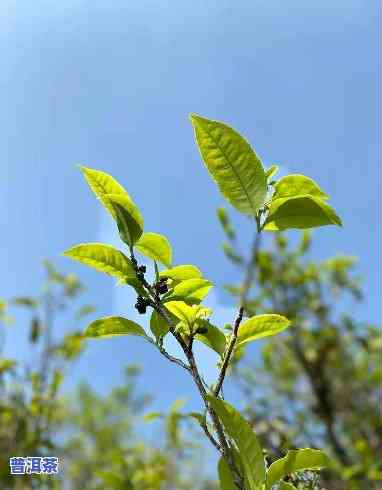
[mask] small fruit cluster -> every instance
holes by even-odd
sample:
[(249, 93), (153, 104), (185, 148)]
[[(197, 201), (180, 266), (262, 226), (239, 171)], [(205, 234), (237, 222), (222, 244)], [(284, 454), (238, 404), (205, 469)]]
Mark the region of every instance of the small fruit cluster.
[(142, 314), (146, 313), (147, 305), (148, 307), (151, 303), (151, 301), (150, 300), (139, 295), (137, 298), (137, 303), (136, 301), (135, 307), (138, 311), (141, 315)]
[(139, 266), (136, 274), (138, 279), (142, 280), (144, 279), (144, 275), (146, 271), (146, 266), (142, 265), (143, 266)]
[(162, 277), (154, 286), (157, 293), (158, 294), (164, 294), (168, 292), (167, 279), (166, 277)]

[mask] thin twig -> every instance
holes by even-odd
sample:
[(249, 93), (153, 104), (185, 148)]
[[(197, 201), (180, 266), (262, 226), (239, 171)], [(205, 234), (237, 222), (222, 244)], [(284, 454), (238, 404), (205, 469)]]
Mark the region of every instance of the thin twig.
[(222, 388), (226, 374), (234, 349), (238, 336), (238, 332), (243, 316), (250, 288), (253, 281), (258, 251), (260, 243), (260, 233), (258, 230), (252, 248), (251, 257), (248, 265), (246, 274), (241, 291), (239, 311), (235, 321), (233, 330), (229, 344), (225, 352), (223, 362), (221, 367), (216, 385), (213, 391), (214, 396), (218, 396)]
[(216, 449), (220, 452), (222, 452), (222, 448), (221, 447), (210, 432), (208, 428), (206, 423), (202, 423), (200, 424), (204, 431), (207, 437)]
[(213, 391), (214, 396), (217, 397), (222, 387), (225, 377), (226, 373), (237, 338), (238, 330), (243, 317), (244, 309), (242, 305), (239, 309), (239, 313), (235, 321), (233, 332), (231, 336), (230, 342), (226, 351), (219, 375), (218, 380), (215, 387)]

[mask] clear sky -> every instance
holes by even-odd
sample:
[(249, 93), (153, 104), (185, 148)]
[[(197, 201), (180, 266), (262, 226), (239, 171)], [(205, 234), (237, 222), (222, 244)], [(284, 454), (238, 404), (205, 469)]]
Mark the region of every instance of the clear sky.
[[(382, 11), (381, 2), (360, 0), (282, 1), (169, 1), (2, 0), (0, 7), (0, 126), (0, 197), (1, 211), (0, 297), (34, 293), (43, 278), (42, 259), (48, 257), (66, 272), (75, 271), (88, 286), (87, 300), (98, 305), (97, 316), (120, 313), (137, 320), (130, 294), (115, 288), (113, 280), (60, 256), (63, 250), (81, 241), (114, 241), (112, 223), (91, 194), (75, 165), (80, 163), (112, 173), (125, 186), (143, 212), (148, 230), (164, 233), (173, 244), (175, 263), (194, 263), (218, 286), (210, 302), (217, 307), (217, 321), (230, 321), (232, 314), (229, 298), (220, 293), (222, 283), (238, 278), (219, 250), (221, 234), (215, 218), (215, 208), (224, 202), (209, 178), (195, 146), (188, 114), (194, 112), (230, 123), (248, 138), (266, 165), (277, 162), (293, 172), (302, 172), (314, 178), (331, 197), (345, 228), (329, 227), (316, 232), (314, 255), (322, 258), (341, 251), (360, 257), (360, 270), (366, 277), (367, 302), (359, 310), (364, 319), (378, 322), (380, 290), (381, 210), (380, 202), (381, 162)], [(145, 366), (142, 388), (158, 394), (158, 406), (166, 407), (176, 398), (192, 391), (186, 376), (138, 338), (90, 341), (85, 354), (72, 371), (71, 382), (86, 378), (102, 390), (120, 380), (123, 364), (138, 361)], [(17, 322), (6, 343), (7, 353), (22, 353), (21, 339), (27, 326)], [(252, 233), (241, 218), (237, 218), (244, 246)], [(211, 375), (211, 358), (200, 352), (206, 375)], [(197, 398), (192, 396), (190, 408), (196, 408)]]

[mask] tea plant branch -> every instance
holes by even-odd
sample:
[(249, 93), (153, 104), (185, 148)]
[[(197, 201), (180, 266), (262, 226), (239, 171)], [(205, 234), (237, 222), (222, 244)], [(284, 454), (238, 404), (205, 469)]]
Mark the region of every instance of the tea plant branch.
[[(219, 443), (214, 438), (210, 433), (208, 437), (214, 446), (221, 452), (235, 477), (235, 483), (238, 489), (241, 490), (244, 488), (242, 478), (238, 471), (235, 463), (232, 457), (230, 447), (228, 443), (221, 423), (217, 415), (214, 410), (207, 401), (207, 393), (197, 367), (192, 348), (192, 342), (186, 343), (182, 336), (176, 330), (176, 326), (165, 308), (162, 304), (159, 296), (151, 285), (147, 281), (139, 270), (138, 263), (132, 250), (131, 251), (131, 261), (135, 270), (138, 279), (148, 292), (153, 302), (152, 306), (163, 319), (167, 322), (170, 331), (180, 345), (187, 358), (189, 364), (188, 366), (178, 359), (170, 357), (171, 361), (176, 363), (190, 372), (193, 379), (202, 398), (207, 411), (211, 417), (214, 427), (216, 431)], [(169, 358), (166, 351), (165, 357)]]
[(247, 297), (253, 281), (256, 264), (257, 256), (260, 244), (260, 231), (259, 222), (257, 219), (257, 231), (253, 245), (250, 259), (241, 291), (239, 311), (235, 321), (233, 330), (229, 344), (226, 350), (216, 386), (213, 391), (214, 396), (219, 396), (232, 355), (237, 340), (238, 332), (244, 314), (245, 306), (247, 302)]
[[(341, 225), (341, 220), (326, 201), (328, 197), (313, 180), (301, 175), (290, 175), (273, 182), (267, 183), (278, 168), (274, 165), (265, 171), (260, 160), (247, 141), (236, 131), (228, 125), (193, 114), (191, 119), (198, 147), (205, 165), (224, 196), (238, 211), (254, 217), (253, 222), (257, 229), (240, 294), (237, 316), (232, 325), (232, 331), (229, 339), (220, 331), (211, 331), (204, 341), (211, 348), (221, 354), (220, 347), (224, 341), (224, 352), (217, 384), (210, 389), (206, 386), (196, 363), (193, 350), (194, 336), (202, 331), (191, 328), (198, 315), (210, 310), (195, 310), (184, 302), (180, 304), (176, 315), (190, 326), (186, 335), (177, 327), (180, 320), (174, 319), (171, 306), (165, 303), (161, 295), (168, 291), (165, 276), (161, 277), (156, 262), (161, 263), (172, 270), (172, 248), (167, 238), (161, 234), (144, 231), (144, 220), (139, 210), (128, 194), (114, 178), (106, 173), (85, 167), (81, 169), (90, 187), (115, 220), (122, 240), (130, 248), (130, 260), (120, 251), (109, 245), (94, 243), (80, 244), (65, 251), (65, 255), (101, 271), (122, 279), (134, 275), (133, 281), (126, 281), (138, 291), (136, 309), (143, 315), (150, 306), (162, 321), (154, 329), (162, 330), (162, 324), (166, 322), (165, 333), (169, 332), (177, 341), (187, 359), (183, 360), (170, 355), (163, 347), (162, 338), (151, 340), (166, 358), (189, 372), (199, 392), (205, 407), (205, 414), (212, 422), (213, 432), (209, 430), (206, 419), (202, 427), (211, 443), (219, 450), (229, 469), (221, 467), (228, 480), (229, 487), (244, 490), (244, 482), (248, 480), (250, 488), (270, 488), (276, 481), (268, 482), (262, 449), (252, 429), (234, 407), (219, 398), (227, 372), (236, 348), (241, 341), (249, 342), (265, 336), (272, 336), (287, 328), (290, 322), (280, 315), (268, 315), (268, 320), (263, 322), (258, 333), (244, 339), (239, 338), (244, 313), (248, 313), (248, 295), (254, 280), (261, 230), (276, 231), (297, 228), (309, 228), (326, 225)], [(106, 317), (93, 322), (86, 330), (86, 337), (97, 337), (122, 334), (146, 336), (144, 328), (129, 319), (120, 317)], [(182, 284), (180, 291), (197, 288), (196, 300), (205, 296), (212, 284), (203, 279), (199, 269), (191, 265), (182, 265), (174, 272)], [(145, 278), (146, 266), (139, 266), (134, 254), (134, 246), (145, 256), (154, 260), (156, 280), (152, 285)], [(322, 466), (321, 455), (316, 453), (311, 456), (313, 467)], [(257, 322), (264, 321), (255, 317), (248, 320), (249, 327), (255, 331)], [(220, 216), (222, 224), (228, 227), (224, 211)], [(269, 196), (269, 185), (274, 185), (273, 194)], [(187, 282), (189, 275), (192, 283)], [(317, 456), (320, 460), (317, 466)]]

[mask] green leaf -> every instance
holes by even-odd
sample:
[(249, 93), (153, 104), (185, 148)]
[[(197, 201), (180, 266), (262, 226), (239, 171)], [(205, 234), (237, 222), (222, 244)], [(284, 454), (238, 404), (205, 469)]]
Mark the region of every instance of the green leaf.
[(143, 420), (146, 422), (150, 422), (155, 420), (159, 418), (163, 418), (163, 414), (161, 412), (153, 411), (155, 412), (150, 412), (144, 415)]
[(182, 301), (168, 301), (165, 305), (168, 310), (175, 316), (180, 320), (189, 326), (193, 326), (192, 325), (195, 319), (195, 309)]
[(265, 173), (266, 175), (267, 180), (268, 180), (274, 176), (278, 171), (279, 170), (279, 166), (277, 165), (272, 165), (267, 169)]
[(108, 337), (118, 335), (135, 335), (144, 337), (148, 338), (144, 330), (141, 326), (134, 322), (130, 320), (121, 317), (115, 316), (109, 316), (97, 320), (93, 322), (89, 325), (84, 333), (85, 337), (89, 337), (93, 338), (100, 337)]
[(192, 418), (198, 422), (200, 426), (206, 425), (206, 418), (204, 414), (197, 412), (191, 412), (186, 415), (191, 418)]
[(200, 305), (196, 305), (190, 306), (183, 301), (170, 301), (165, 303), (166, 308), (177, 318), (191, 329), (195, 321), (206, 317), (212, 314), (212, 309), (204, 307)]
[(171, 246), (166, 237), (162, 235), (155, 233), (149, 232), (142, 235), (136, 244), (136, 247), (142, 255), (162, 263), (168, 267), (172, 266), (171, 265), (172, 259), (172, 251)]
[(225, 351), (226, 339), (224, 333), (217, 327), (213, 325), (207, 320), (200, 319), (196, 321), (199, 328), (201, 326), (207, 328), (206, 333), (199, 333), (195, 335), (195, 339), (203, 343), (207, 346), (212, 349), (222, 357)]
[(329, 196), (322, 191), (316, 182), (312, 179), (306, 176), (298, 174), (292, 174), (282, 178), (276, 183), (274, 187), (275, 191), (273, 195), (273, 199), (276, 199), (288, 197), (294, 197), (308, 195), (316, 197), (324, 200), (329, 199)]
[(64, 255), (92, 267), (101, 272), (103, 272), (122, 279), (126, 279), (128, 277), (135, 277), (136, 275), (130, 260), (121, 252), (113, 247), (108, 245), (96, 243), (88, 243), (75, 246), (65, 251)]
[(16, 297), (12, 299), (12, 303), (19, 306), (23, 306), (29, 308), (36, 308), (38, 305), (38, 301), (33, 298), (27, 297)]
[(230, 469), (228, 465), (223, 457), (222, 456), (219, 460), (218, 465), (218, 471), (220, 487), (221, 490), (237, 490), (237, 488), (234, 482), (232, 474)]
[(80, 320), (81, 319), (85, 316), (90, 314), (94, 312), (97, 309), (92, 305), (85, 305), (80, 308), (77, 311), (75, 315), (76, 320)]
[(235, 233), (232, 227), (231, 227), (227, 212), (224, 207), (221, 207), (217, 209), (217, 215), (220, 223), (225, 233), (230, 240), (234, 240), (235, 238)]
[(207, 119), (192, 113), (191, 119), (195, 132), (196, 139), (201, 155), (210, 174), (227, 200), (240, 212), (251, 215), (256, 215), (257, 211), (263, 206), (266, 196), (266, 176), (261, 161), (245, 139), (233, 129), (224, 123)]
[(219, 417), (229, 437), (233, 439), (237, 446), (243, 466), (244, 472), (249, 485), (249, 490), (257, 490), (265, 482), (265, 464), (262, 450), (254, 432), (248, 423), (236, 409), (228, 403), (207, 394), (208, 401)]
[(168, 323), (167, 323), (165, 319), (158, 314), (154, 309), (153, 311), (150, 320), (150, 329), (152, 333), (153, 333), (157, 340), (163, 337), (168, 333), (169, 329)]
[(11, 359), (2, 358), (1, 360), (0, 358), (0, 374), (2, 374), (5, 372), (10, 370), (17, 365), (16, 361), (15, 361)]
[(315, 196), (302, 196), (286, 198), (272, 199), (268, 215), (262, 229), (271, 231), (291, 229), (293, 228), (302, 229), (317, 227), (332, 224), (342, 226), (341, 220), (330, 206)]
[(141, 213), (131, 199), (127, 196), (115, 194), (105, 194), (105, 200), (109, 200), (111, 206), (115, 212), (115, 217), (118, 227), (121, 239), (131, 247), (139, 240), (143, 232), (143, 219)]
[(79, 166), (90, 188), (108, 211), (116, 220), (116, 214), (114, 209), (106, 195), (120, 195), (125, 197), (132, 202), (131, 198), (125, 189), (110, 175), (104, 172), (83, 166)]
[(328, 459), (323, 451), (315, 449), (305, 448), (306, 449), (290, 450), (285, 457), (278, 460), (271, 464), (267, 473), (266, 486), (266, 490), (270, 490), (273, 485), (279, 480), (288, 475), (299, 471), (314, 470), (320, 470), (328, 465)]
[(195, 278), (201, 278), (202, 274), (200, 270), (195, 266), (191, 265), (180, 265), (172, 268), (164, 270), (159, 273), (160, 277), (167, 277), (177, 282)]
[(291, 322), (283, 316), (275, 314), (265, 314), (254, 316), (243, 322), (239, 327), (236, 347), (242, 346), (246, 343), (266, 337), (275, 335), (281, 332), (290, 326)]
[(282, 481), (279, 486), (278, 489), (279, 490), (297, 490), (297, 489), (293, 484), (286, 482)]
[(195, 278), (193, 279), (188, 279), (177, 284), (174, 288), (171, 295), (165, 299), (167, 301), (172, 299), (181, 299), (187, 302), (191, 302), (198, 303), (203, 300), (213, 286), (211, 282), (207, 280), (200, 278)]

